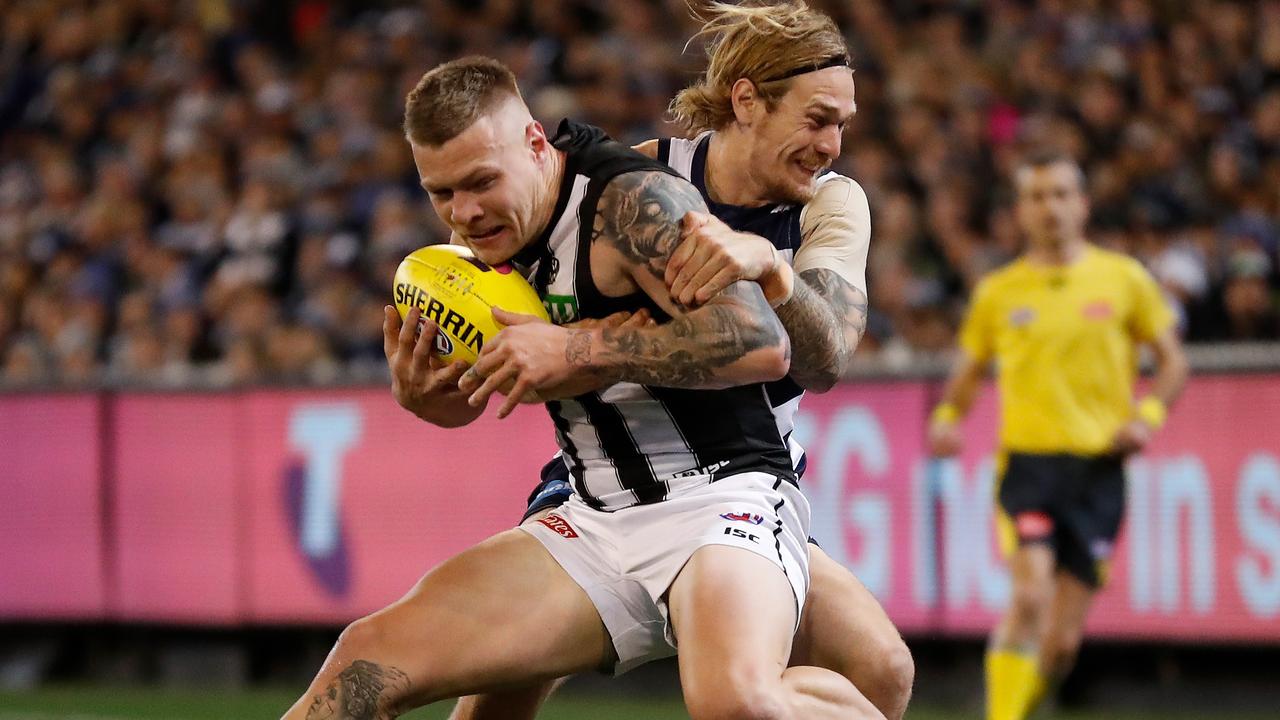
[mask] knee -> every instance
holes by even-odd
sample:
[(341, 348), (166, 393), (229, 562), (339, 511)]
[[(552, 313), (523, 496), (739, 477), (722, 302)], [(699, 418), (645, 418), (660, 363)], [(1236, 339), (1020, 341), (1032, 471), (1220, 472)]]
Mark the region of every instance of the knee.
[(899, 718), (904, 713), (912, 692), (915, 672), (914, 660), (908, 647), (900, 637), (895, 635), (892, 640), (881, 647), (879, 656), (881, 660), (878, 673), (879, 696), (885, 699), (879, 707), (888, 718)]
[(775, 682), (771, 684), (743, 682), (731, 682), (728, 687), (721, 685), (708, 692), (686, 692), (686, 704), (691, 720), (786, 720), (788, 716), (780, 684)]
[(334, 651), (335, 656), (353, 659), (369, 656), (376, 653), (384, 644), (386, 637), (385, 631), (376, 617), (368, 616), (357, 620), (349, 624), (340, 634)]
[(1042, 665), (1046, 674), (1052, 677), (1060, 677), (1066, 674), (1073, 666), (1083, 639), (1081, 631), (1056, 631), (1049, 634), (1042, 643), (1041, 648)]
[(1014, 624), (1023, 628), (1033, 628), (1038, 626), (1046, 611), (1051, 598), (1045, 588), (1034, 585), (1015, 586), (1009, 608), (1010, 617)]
[(412, 694), (426, 687), (416, 680), (411, 680), (403, 669), (386, 661), (389, 643), (393, 640), (393, 630), (374, 616), (355, 621), (342, 631), (327, 663), (336, 663), (337, 674), (332, 682), (348, 696), (374, 698), (379, 708), (393, 718)]

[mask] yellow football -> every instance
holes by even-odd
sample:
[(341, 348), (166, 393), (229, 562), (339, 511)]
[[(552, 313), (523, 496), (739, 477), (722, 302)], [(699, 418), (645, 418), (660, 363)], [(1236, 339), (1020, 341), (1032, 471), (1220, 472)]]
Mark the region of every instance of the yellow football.
[(401, 262), (394, 277), (394, 298), (396, 307), (403, 321), (412, 307), (421, 308), (422, 317), (435, 321), (439, 328), (435, 343), (436, 352), (446, 362), (461, 360), (474, 362), (487, 339), (492, 338), (503, 326), (494, 319), (491, 310), (495, 306), (511, 312), (538, 316), (545, 320), (548, 316), (541, 301), (531, 285), (510, 265), (490, 266), (475, 258), (469, 249), (455, 245), (433, 245), (416, 250)]

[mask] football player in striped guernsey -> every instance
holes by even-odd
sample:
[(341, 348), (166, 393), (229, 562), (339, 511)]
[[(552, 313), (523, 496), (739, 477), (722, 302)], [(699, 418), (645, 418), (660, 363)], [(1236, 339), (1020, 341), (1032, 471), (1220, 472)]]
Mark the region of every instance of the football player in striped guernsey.
[[(790, 435), (803, 391), (826, 391), (840, 378), (866, 326), (865, 269), (871, 222), (865, 194), (855, 181), (833, 172), (821, 172), (839, 153), (844, 117), (832, 96), (828, 79), (835, 70), (816, 70), (787, 58), (790, 45), (827, 43), (834, 30), (824, 15), (795, 2), (759, 7), (724, 6), (712, 11), (703, 31), (712, 38), (706, 76), (678, 96), (671, 109), (695, 137), (648, 141), (636, 149), (671, 166), (694, 183), (711, 212), (687, 216), (683, 238), (664, 274), (673, 296), (689, 306), (704, 302), (733, 280), (752, 280), (767, 288), (780, 282), (778, 274), (791, 273), (792, 295), (774, 309), (792, 340), (793, 356), (789, 376), (767, 385), (776, 420), (799, 474), (806, 464), (804, 451)], [(910, 698), (915, 669), (910, 652), (875, 597), (847, 570), (814, 545), (809, 548), (812, 582), (791, 662), (817, 665), (841, 672), (888, 718), (902, 718)], [(462, 699), (453, 713), (453, 720), (511, 720), (534, 717), (554, 685), (544, 684)], [(537, 522), (573, 494), (567, 465), (557, 457), (543, 469), (542, 480), (531, 494), (524, 522)], [(806, 71), (771, 82), (755, 82), (768, 76), (786, 75), (796, 70)], [(833, 52), (837, 68), (848, 62)]]
[[(668, 166), (611, 141), (597, 129), (565, 120), (552, 138), (529, 115), (509, 70), (492, 59), (468, 58), (440, 65), (425, 75), (406, 101), (406, 130), (422, 181), (440, 218), (486, 263), (515, 261), (541, 294), (571, 308), (553, 324), (495, 311), (506, 326), (460, 377), (461, 394), (444, 390), (459, 368), (431, 367), (431, 324), (413, 341), (418, 316), (411, 311), (399, 336), (386, 338), (397, 400), (426, 420), (456, 427), (476, 418), (494, 392), (506, 392), (500, 416), (531, 392), (545, 400), (576, 493), (552, 515), (493, 537), (432, 569), (404, 599), (347, 627), (309, 689), (285, 717), (388, 717), (442, 698), (527, 684), (596, 668), (617, 672), (678, 652), (686, 703), (692, 718), (882, 718), (882, 714), (838, 672), (810, 665), (786, 666), (808, 587), (808, 505), (796, 484), (795, 467), (763, 383), (783, 378), (790, 365), (790, 343), (772, 307), (794, 298), (794, 283), (783, 282), (765, 292), (757, 282), (737, 281), (696, 307), (681, 304), (664, 280), (688, 212), (707, 212), (699, 192)], [(852, 72), (830, 54), (800, 60), (811, 73), (828, 72), (829, 92), (842, 117), (853, 114)], [(645, 309), (661, 322), (652, 326), (568, 328), (569, 323)]]

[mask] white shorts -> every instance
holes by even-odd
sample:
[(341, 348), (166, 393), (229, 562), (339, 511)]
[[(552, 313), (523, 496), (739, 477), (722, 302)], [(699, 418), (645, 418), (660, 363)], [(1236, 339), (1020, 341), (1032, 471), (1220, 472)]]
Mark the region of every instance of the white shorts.
[(613, 673), (619, 674), (650, 661), (676, 654), (676, 646), (664, 594), (695, 551), (707, 545), (724, 545), (741, 548), (766, 558), (782, 570), (794, 593), (797, 624), (809, 584), (807, 541), (810, 523), (810, 507), (797, 486), (766, 473), (745, 471), (657, 503), (631, 507), (609, 513), (592, 509), (575, 496), (541, 520), (527, 522), (520, 527), (537, 538), (592, 600), (610, 634), (619, 659)]

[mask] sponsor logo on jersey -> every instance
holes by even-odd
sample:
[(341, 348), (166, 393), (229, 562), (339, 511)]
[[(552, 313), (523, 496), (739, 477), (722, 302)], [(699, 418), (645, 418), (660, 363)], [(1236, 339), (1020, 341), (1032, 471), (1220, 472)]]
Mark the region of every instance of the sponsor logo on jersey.
[(539, 521), (537, 521), (566, 539), (575, 539), (579, 537), (575, 530), (562, 518), (556, 514), (550, 514)]
[(579, 310), (576, 297), (572, 295), (545, 294), (542, 299), (549, 317), (554, 324), (565, 324), (576, 321), (579, 317)]
[(759, 525), (763, 523), (764, 519), (760, 514), (745, 513), (722, 513), (720, 516), (726, 520), (738, 522), (746, 522), (755, 525)]
[(1083, 315), (1086, 319), (1098, 321), (1106, 320), (1110, 318), (1114, 315), (1114, 309), (1111, 303), (1106, 300), (1095, 300), (1085, 305), (1082, 312)]
[(1051, 517), (1045, 513), (1036, 511), (1030, 511), (1017, 514), (1015, 520), (1018, 536), (1025, 540), (1032, 540), (1043, 539), (1051, 535), (1054, 529), (1054, 523)]
[(1010, 312), (1009, 317), (1010, 326), (1016, 328), (1024, 327), (1033, 322), (1036, 316), (1035, 309), (1026, 306), (1016, 308)]

